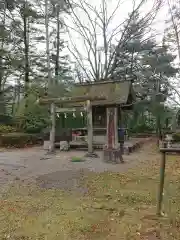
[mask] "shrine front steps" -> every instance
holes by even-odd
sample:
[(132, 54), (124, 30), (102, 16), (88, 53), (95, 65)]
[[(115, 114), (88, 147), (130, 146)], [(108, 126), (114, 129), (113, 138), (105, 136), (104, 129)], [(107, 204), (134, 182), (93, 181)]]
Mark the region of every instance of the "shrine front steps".
[[(124, 146), (124, 154), (128, 155), (128, 154), (132, 153), (137, 150), (144, 144), (150, 140), (152, 140), (153, 139), (149, 137), (147, 138), (133, 138), (127, 141), (125, 141)], [(70, 146), (74, 148), (87, 148), (87, 142), (83, 141), (79, 141), (77, 142), (70, 142)], [(104, 145), (105, 144), (99, 143), (94, 143), (93, 145), (94, 149), (103, 149)]]

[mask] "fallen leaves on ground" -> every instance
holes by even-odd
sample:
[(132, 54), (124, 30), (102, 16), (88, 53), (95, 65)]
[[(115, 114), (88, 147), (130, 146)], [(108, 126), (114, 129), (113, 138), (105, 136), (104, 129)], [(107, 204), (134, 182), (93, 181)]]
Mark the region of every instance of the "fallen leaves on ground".
[(168, 156), (167, 162), (166, 179), (164, 197), (164, 209), (168, 216), (160, 219), (156, 215), (156, 199), (159, 180), (160, 155), (154, 149), (146, 147), (143, 162), (135, 168), (130, 170), (125, 174), (121, 174), (106, 172), (102, 174), (91, 173), (87, 177), (83, 179), (82, 184), (89, 189), (87, 193), (83, 195), (75, 192), (70, 193), (54, 189), (44, 190), (32, 185), (27, 186), (20, 184), (12, 187), (0, 202), (0, 219), (1, 223), (0, 234), (0, 239), (19, 240), (39, 240), (43, 239), (52, 240), (76, 240), (117, 240), (121, 239), (128, 240), (132, 239), (135, 240), (157, 240), (161, 239), (166, 240), (180, 240), (180, 186), (179, 182), (180, 156)]

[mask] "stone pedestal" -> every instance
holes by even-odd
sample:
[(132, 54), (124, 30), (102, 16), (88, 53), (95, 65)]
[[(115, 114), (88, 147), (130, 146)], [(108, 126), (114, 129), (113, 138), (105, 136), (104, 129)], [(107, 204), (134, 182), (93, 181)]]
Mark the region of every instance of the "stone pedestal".
[(50, 143), (50, 141), (48, 140), (44, 140), (43, 147), (43, 149), (49, 151)]
[(66, 141), (60, 141), (60, 151), (69, 151), (70, 147), (70, 144)]

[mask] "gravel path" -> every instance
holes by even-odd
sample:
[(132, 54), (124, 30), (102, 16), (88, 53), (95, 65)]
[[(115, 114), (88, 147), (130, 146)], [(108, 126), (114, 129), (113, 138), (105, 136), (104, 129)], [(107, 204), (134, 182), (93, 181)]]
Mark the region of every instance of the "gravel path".
[(54, 155), (46, 155), (44, 151), (41, 147), (36, 147), (27, 149), (19, 150), (12, 150), (8, 151), (0, 152), (0, 189), (2, 194), (4, 188), (5, 189), (10, 184), (17, 181), (28, 182), (33, 182), (37, 183), (42, 187), (48, 187), (46, 188), (56, 187), (64, 189), (72, 189), (76, 188), (78, 180), (83, 176), (87, 175), (89, 171), (98, 172), (110, 171), (115, 172), (124, 172), (128, 169), (133, 167), (140, 162), (143, 158), (147, 159), (147, 149), (149, 149), (149, 144), (146, 144), (137, 152), (124, 156), (125, 164), (114, 164), (104, 163), (102, 160), (102, 152), (97, 152), (100, 158), (87, 159), (83, 162), (77, 162), (75, 163), (71, 162), (71, 157), (76, 156), (83, 157), (86, 152), (80, 151), (61, 152), (57, 151)]

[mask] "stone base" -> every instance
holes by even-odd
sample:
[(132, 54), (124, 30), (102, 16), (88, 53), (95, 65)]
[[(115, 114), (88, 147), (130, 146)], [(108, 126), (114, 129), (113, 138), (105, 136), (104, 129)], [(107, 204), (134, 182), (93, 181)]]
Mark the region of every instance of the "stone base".
[(43, 145), (43, 149), (48, 151), (50, 146), (50, 141), (44, 141)]
[(129, 155), (130, 153), (129, 147), (124, 147), (124, 152), (122, 152), (126, 155)]
[(70, 144), (66, 141), (60, 141), (60, 151), (69, 151), (70, 147)]
[(43, 148), (46, 152), (47, 150), (46, 155), (53, 154), (55, 153), (55, 146), (51, 151), (51, 146), (50, 141), (46, 140), (45, 142), (44, 140)]
[(103, 158), (105, 162), (110, 163), (116, 163), (116, 164), (120, 163), (124, 163), (123, 157), (122, 156), (122, 152), (120, 148), (118, 149), (112, 149), (104, 148), (103, 150), (104, 158)]
[(86, 153), (84, 157), (89, 158), (99, 158), (98, 154), (94, 153), (95, 152), (89, 153), (88, 151), (87, 155)]

